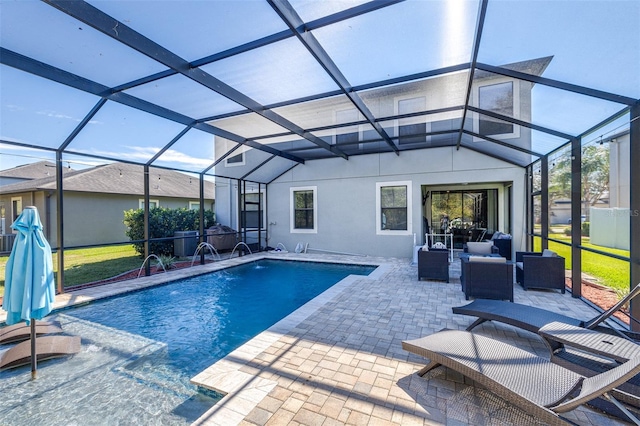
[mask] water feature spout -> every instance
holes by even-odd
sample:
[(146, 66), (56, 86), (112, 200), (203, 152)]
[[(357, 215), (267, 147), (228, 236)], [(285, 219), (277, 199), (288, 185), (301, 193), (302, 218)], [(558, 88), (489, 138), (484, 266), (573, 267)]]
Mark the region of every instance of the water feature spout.
[(235, 251), (239, 246), (245, 246), (249, 252), (249, 254), (252, 254), (252, 252), (248, 245), (244, 242), (240, 241), (242, 242), (237, 243), (235, 247), (233, 249), (229, 258), (231, 259), (232, 258)]
[(197, 247), (195, 251), (192, 259), (191, 266), (193, 266), (197, 256), (202, 249), (208, 248), (212, 256), (217, 256), (218, 260), (222, 260), (219, 254), (213, 245), (209, 243), (205, 242), (201, 242)]
[(167, 272), (165, 267), (163, 263), (157, 255), (153, 254), (147, 256), (143, 262), (139, 270), (139, 272), (137, 278), (139, 278), (142, 271), (147, 261), (152, 258), (155, 258), (160, 266), (162, 266), (162, 268), (165, 273)]

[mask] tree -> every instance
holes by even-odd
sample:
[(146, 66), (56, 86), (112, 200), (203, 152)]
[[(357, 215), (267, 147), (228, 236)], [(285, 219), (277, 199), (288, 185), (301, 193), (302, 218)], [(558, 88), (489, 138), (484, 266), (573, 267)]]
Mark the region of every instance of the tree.
[[(595, 204), (609, 189), (609, 147), (604, 145), (590, 145), (583, 147), (582, 151), (581, 176), (581, 201), (583, 205), (583, 210), (585, 215), (589, 215), (589, 207)], [(555, 164), (550, 165), (549, 184), (549, 201), (551, 204), (554, 200), (571, 198), (571, 158), (570, 151), (568, 150), (556, 159)]]

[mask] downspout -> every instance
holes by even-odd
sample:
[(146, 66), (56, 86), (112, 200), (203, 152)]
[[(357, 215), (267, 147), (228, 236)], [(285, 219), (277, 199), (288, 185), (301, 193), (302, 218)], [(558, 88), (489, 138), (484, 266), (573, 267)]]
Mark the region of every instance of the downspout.
[(51, 203), (50, 199), (53, 194), (53, 192), (51, 191), (47, 191), (45, 195), (45, 222), (46, 236), (47, 240), (51, 241)]

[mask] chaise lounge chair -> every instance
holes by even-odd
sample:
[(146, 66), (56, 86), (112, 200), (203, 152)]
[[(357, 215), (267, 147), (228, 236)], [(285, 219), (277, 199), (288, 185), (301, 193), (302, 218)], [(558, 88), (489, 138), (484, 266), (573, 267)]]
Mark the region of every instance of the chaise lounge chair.
[[(24, 322), (20, 322), (6, 327), (0, 328), (0, 344), (4, 344), (15, 343), (30, 339), (31, 335), (31, 327)], [(64, 332), (57, 321), (51, 322), (37, 321), (35, 330), (37, 335), (60, 333)]]
[[(74, 354), (80, 352), (81, 348), (81, 340), (80, 336), (45, 336), (36, 338), (36, 358), (38, 362), (50, 359)], [(0, 370), (8, 369), (26, 365), (31, 363), (31, 341), (29, 340), (20, 343), (4, 352), (0, 358)]]
[(541, 328), (550, 323), (555, 321), (611, 334), (615, 333), (628, 339), (640, 340), (638, 333), (623, 331), (616, 328), (603, 326), (601, 325), (623, 306), (640, 293), (640, 283), (630, 293), (608, 310), (593, 318), (585, 321), (543, 309), (526, 305), (495, 300), (478, 299), (464, 306), (452, 308), (454, 314), (479, 317), (465, 330), (469, 331), (487, 321), (496, 321), (511, 325), (537, 334)]
[(435, 367), (442, 365), (463, 374), (489, 390), (544, 422), (553, 425), (575, 424), (560, 415), (601, 396), (612, 402), (634, 422), (640, 424), (639, 420), (625, 407), (608, 393), (640, 372), (640, 357), (634, 358), (610, 370), (590, 378), (578, 374), (527, 351), (494, 339), (464, 331), (454, 330), (445, 330), (422, 338), (402, 342), (403, 349), (429, 359), (430, 363), (417, 373), (422, 376)]

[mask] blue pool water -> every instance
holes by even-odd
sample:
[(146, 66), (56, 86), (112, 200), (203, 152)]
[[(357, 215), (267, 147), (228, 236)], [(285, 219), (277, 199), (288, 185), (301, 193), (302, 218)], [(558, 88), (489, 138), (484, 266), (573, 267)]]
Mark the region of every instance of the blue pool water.
[(82, 336), (82, 352), (72, 357), (44, 362), (38, 367), (38, 380), (30, 382), (29, 366), (0, 372), (0, 393), (15, 395), (0, 400), (0, 419), (6, 420), (10, 414), (12, 421), (6, 424), (133, 424), (184, 425), (194, 421), (217, 401), (217, 396), (199, 392), (189, 379), (350, 274), (368, 275), (376, 267), (290, 261), (260, 260), (213, 273), (186, 279), (63, 311), (55, 316), (67, 333)]

